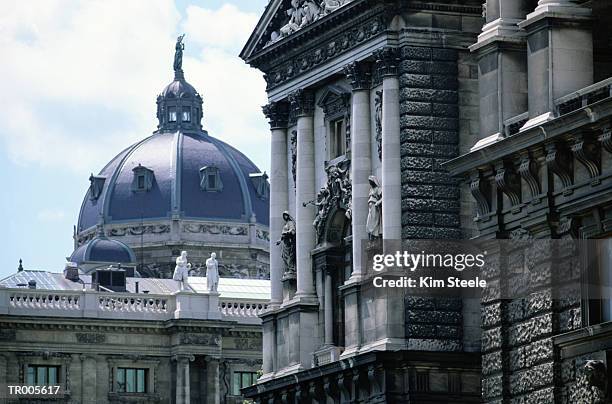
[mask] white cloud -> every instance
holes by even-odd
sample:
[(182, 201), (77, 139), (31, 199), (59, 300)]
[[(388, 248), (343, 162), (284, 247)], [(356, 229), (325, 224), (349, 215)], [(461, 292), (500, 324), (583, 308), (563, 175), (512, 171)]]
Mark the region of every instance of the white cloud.
[(43, 209), (37, 213), (38, 220), (45, 222), (60, 222), (65, 220), (67, 216), (66, 211), (59, 209)]
[(233, 5), (223, 5), (217, 11), (189, 5), (184, 22), (173, 2), (161, 0), (42, 0), (37, 2), (11, 2), (4, 5), (0, 20), (0, 48), (3, 52), (0, 67), (0, 84), (5, 102), (0, 110), (0, 143), (13, 161), (23, 165), (36, 164), (41, 166), (65, 169), (84, 175), (102, 168), (103, 164), (128, 145), (150, 134), (156, 128), (155, 97), (171, 79), (174, 43), (177, 32), (187, 32), (185, 69), (187, 79), (204, 95), (204, 124), (213, 134), (244, 151), (265, 169), (267, 165), (267, 131), (260, 107), (266, 102), (264, 81), (261, 75), (238, 58), (236, 47), (245, 43), (257, 20), (257, 15), (242, 12)]
[(245, 44), (251, 32), (255, 26), (258, 20), (257, 14), (241, 12), (236, 6), (230, 4), (225, 4), (216, 10), (207, 9), (197, 6), (189, 6), (187, 9), (187, 20), (183, 26), (190, 39), (197, 41), (200, 44), (207, 47), (212, 47), (229, 48), (240, 47)]

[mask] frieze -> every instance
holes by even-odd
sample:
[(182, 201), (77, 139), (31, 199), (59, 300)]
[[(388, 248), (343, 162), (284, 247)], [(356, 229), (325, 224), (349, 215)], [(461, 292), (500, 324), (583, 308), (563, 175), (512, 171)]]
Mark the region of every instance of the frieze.
[(130, 235), (140, 236), (146, 234), (161, 234), (170, 232), (170, 226), (165, 224), (163, 225), (153, 225), (135, 226), (112, 228), (107, 230), (106, 234), (107, 236), (118, 237)]
[(296, 167), (297, 163), (297, 132), (298, 131), (294, 130), (291, 133), (290, 141), (291, 155), (291, 169), (293, 181), (294, 190), (295, 192), (296, 184), (296, 175), (297, 171)]
[(10, 330), (2, 329), (4, 330), (0, 330), (0, 342), (12, 342), (16, 340), (16, 332), (17, 331), (8, 329)]
[(105, 334), (97, 333), (76, 333), (75, 335), (77, 342), (82, 343), (92, 344), (96, 344), (105, 343), (106, 341), (106, 336)]
[(188, 223), (183, 226), (183, 231), (190, 233), (200, 233), (216, 235), (223, 234), (221, 235), (244, 236), (248, 234), (248, 228), (245, 226), (238, 226), (210, 224), (196, 224)]
[(261, 350), (262, 346), (262, 340), (260, 339), (237, 338), (236, 338), (234, 341), (236, 349), (243, 350)]
[(344, 53), (363, 42), (386, 31), (386, 27), (383, 15), (377, 15), (334, 37), (321, 46), (298, 55), (290, 60), (271, 70), (264, 76), (266, 80), (268, 90), (272, 89), (292, 79), (302, 73), (310, 70), (332, 58)]
[(183, 334), (180, 338), (180, 343), (186, 345), (195, 345), (216, 346), (221, 346), (220, 337), (216, 335), (198, 334)]
[(265, 241), (269, 241), (269, 232), (264, 230), (258, 229), (256, 229), (256, 236), (257, 238)]
[(348, 4), (353, 0), (324, 0), (319, 3), (311, 0), (291, 0), (291, 8), (284, 11), (287, 17), (281, 24), (278, 30), (274, 30), (270, 35), (270, 39), (263, 47), (269, 46), (287, 37)]

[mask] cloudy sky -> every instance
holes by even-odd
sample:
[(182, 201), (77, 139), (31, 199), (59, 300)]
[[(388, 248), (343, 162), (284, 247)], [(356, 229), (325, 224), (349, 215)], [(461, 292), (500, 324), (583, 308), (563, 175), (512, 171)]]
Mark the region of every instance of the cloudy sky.
[(244, 64), (238, 55), (268, 0), (129, 0), (25, 0), (5, 2), (0, 18), (0, 181), (2, 188), (0, 207), (2, 228), (0, 238), (0, 279), (14, 272), (21, 257), (26, 269), (62, 270), (66, 258), (73, 250), (72, 231), (91, 173), (97, 173), (105, 163), (125, 147), (149, 135), (156, 128), (155, 97), (171, 79), (175, 37), (185, 32), (186, 47), (183, 67), (188, 80), (204, 97), (204, 127), (213, 135), (241, 149), (263, 170), (269, 170), (267, 125), (259, 107), (266, 102), (264, 81), (260, 73)]

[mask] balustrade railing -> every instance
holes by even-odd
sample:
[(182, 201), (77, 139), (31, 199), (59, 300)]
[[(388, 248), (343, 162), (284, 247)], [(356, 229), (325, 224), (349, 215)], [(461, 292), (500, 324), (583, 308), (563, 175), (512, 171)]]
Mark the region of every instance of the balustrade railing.
[[(202, 308), (203, 312), (212, 312), (208, 308), (210, 304), (218, 308), (217, 313), (234, 321), (253, 324), (259, 321), (258, 317), (267, 307), (266, 303), (222, 299), (218, 301), (218, 295), (198, 294), (181, 294), (181, 303), (177, 303), (178, 295), (172, 295), (120, 293), (91, 291), (58, 291), (23, 289), (14, 289), (0, 288), (0, 314), (28, 316), (71, 317), (142, 320), (146, 319), (155, 320), (167, 320), (175, 318), (189, 318), (190, 313)], [(193, 318), (202, 318), (200, 313)], [(179, 310), (187, 310), (181, 314)]]

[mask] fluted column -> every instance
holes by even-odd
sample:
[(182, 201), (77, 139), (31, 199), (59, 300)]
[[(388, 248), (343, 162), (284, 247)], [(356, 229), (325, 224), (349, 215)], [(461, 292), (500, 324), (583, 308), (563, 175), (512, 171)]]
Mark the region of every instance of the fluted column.
[(370, 65), (363, 62), (353, 62), (345, 68), (345, 73), (353, 89), (351, 104), (351, 172), (352, 192), (351, 196), (353, 265), (352, 269), (351, 280), (358, 281), (362, 275), (362, 241), (367, 239), (366, 223), (368, 212), (369, 177), (371, 173), (371, 131), (370, 96), (371, 78)]
[(287, 147), (287, 126), (289, 107), (288, 103), (282, 102), (273, 102), (263, 107), (263, 111), (269, 121), (271, 132), (271, 159), (270, 192), (270, 271), (271, 293), (270, 307), (275, 307), (281, 304), (283, 299), (281, 278), (284, 271), (284, 265), (281, 255), (280, 247), (275, 243), (280, 239), (284, 223), (283, 212), (288, 210), (288, 170)]
[(400, 116), (398, 68), (399, 64), (399, 57), (397, 48), (386, 47), (375, 53), (376, 62), (383, 85), (382, 112), (382, 209), (383, 240), (399, 240), (401, 236), (401, 187), (400, 144)]
[(296, 196), (296, 248), (297, 285), (296, 298), (311, 297), (315, 296), (311, 252), (315, 246), (315, 230), (313, 224), (315, 213), (313, 206), (303, 204), (315, 199), (314, 135), (314, 94), (307, 90), (298, 90), (290, 95), (291, 107), (297, 116), (297, 155)]

